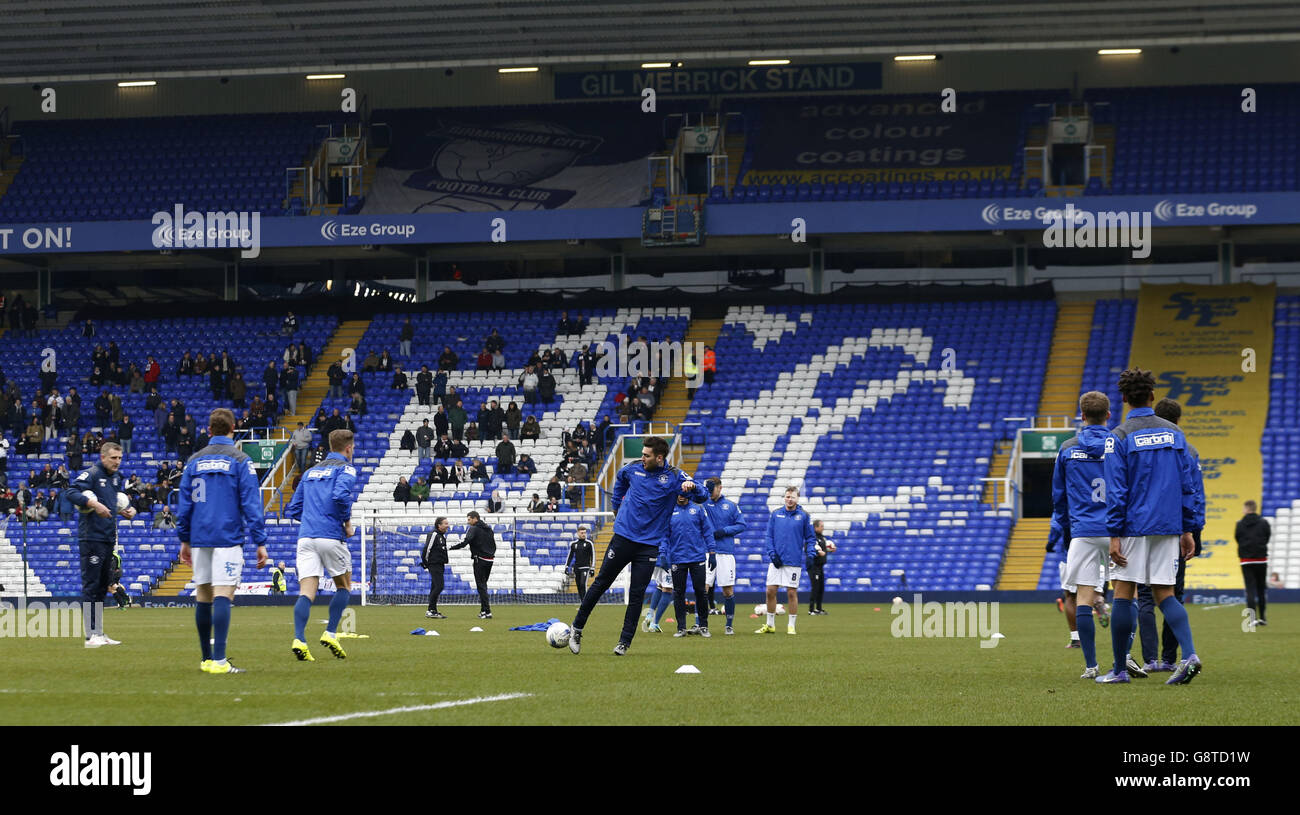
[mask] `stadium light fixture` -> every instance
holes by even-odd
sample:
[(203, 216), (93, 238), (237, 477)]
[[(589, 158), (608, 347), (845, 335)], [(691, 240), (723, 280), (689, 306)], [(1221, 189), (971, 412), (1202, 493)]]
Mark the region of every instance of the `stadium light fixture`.
[(654, 69), (669, 68), (673, 67), (673, 63), (669, 62), (648, 62), (640, 64), (642, 69)]
[(138, 81), (121, 81), (117, 83), (118, 88), (139, 87), (150, 87), (154, 86), (158, 83), (153, 80), (140, 80)]
[(748, 61), (748, 66), (762, 66), (785, 65), (791, 64), (789, 59), (754, 59)]
[(343, 73), (336, 73), (332, 74), (314, 74), (306, 75), (306, 79), (310, 81), (323, 80), (331, 80), (344, 79), (347, 75)]
[(508, 67), (498, 68), (498, 73), (504, 74), (513, 73), (530, 73), (540, 71), (539, 67), (533, 66), (531, 67)]
[(1130, 55), (1137, 55), (1142, 53), (1142, 49), (1138, 48), (1108, 48), (1106, 49), (1099, 49), (1097, 53), (1103, 56)]
[(932, 61), (937, 60), (937, 55), (933, 54), (919, 54), (915, 55), (898, 55), (894, 57), (894, 61), (899, 62), (909, 62)]

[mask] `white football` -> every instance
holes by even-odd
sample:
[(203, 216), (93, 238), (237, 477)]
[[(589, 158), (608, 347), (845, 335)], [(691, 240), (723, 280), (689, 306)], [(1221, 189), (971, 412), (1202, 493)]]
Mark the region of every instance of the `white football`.
[(786, 610), (783, 604), (778, 603), (776, 606), (776, 614), (781, 615), (786, 614)]
[(766, 612), (766, 604), (757, 604), (754, 608), (754, 615), (764, 615)]
[(119, 492), (116, 496), (117, 511), (120, 512), (126, 510), (130, 505), (130, 499), (126, 494)]
[[(89, 501), (97, 501), (95, 493), (89, 490), (85, 490), (81, 493)], [(90, 506), (84, 506), (79, 508), (81, 513), (90, 513), (94, 511)]]
[(563, 648), (567, 646), (569, 642), (571, 634), (571, 630), (569, 626), (562, 622), (557, 622), (550, 625), (546, 631), (546, 639), (549, 645), (555, 648)]

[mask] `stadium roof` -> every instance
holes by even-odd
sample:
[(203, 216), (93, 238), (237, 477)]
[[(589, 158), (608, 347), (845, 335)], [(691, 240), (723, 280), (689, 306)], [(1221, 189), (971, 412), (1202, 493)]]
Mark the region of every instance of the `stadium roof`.
[(838, 2), (831, 0), (750, 0), (744, 3), (703, 0), (493, 0), (341, 0), (170, 0), (22, 0), (0, 3), (0, 16), (5, 22), (0, 58), (0, 83), (218, 76), (483, 66), (629, 63), (663, 60), (726, 61), (766, 57), (815, 59), (883, 56), (904, 53), (1191, 45), (1300, 40), (1300, 5), (1291, 0), (1249, 0), (1217, 2), (1198, 0), (1092, 0), (1086, 3), (1031, 0), (901, 0), (886, 2)]

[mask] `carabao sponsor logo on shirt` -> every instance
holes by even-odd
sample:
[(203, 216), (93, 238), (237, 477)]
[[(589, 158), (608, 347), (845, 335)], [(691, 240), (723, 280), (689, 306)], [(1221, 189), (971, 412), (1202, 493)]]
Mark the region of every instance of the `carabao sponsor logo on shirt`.
[(197, 463), (196, 468), (197, 472), (211, 472), (215, 471), (230, 472), (230, 461), (221, 459), (207, 459)]

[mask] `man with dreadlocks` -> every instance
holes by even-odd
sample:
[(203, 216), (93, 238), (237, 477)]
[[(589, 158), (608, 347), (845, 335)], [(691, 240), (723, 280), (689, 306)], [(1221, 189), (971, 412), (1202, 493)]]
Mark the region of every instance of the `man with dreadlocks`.
[(1203, 527), (1204, 513), (1198, 499), (1196, 465), (1180, 427), (1155, 415), (1152, 407), (1155, 379), (1150, 371), (1134, 368), (1123, 371), (1117, 384), (1125, 402), (1132, 408), (1126, 420), (1106, 438), (1104, 452), (1104, 485), (1106, 492), (1106, 525), (1110, 540), (1110, 556), (1116, 565), (1112, 575), (1116, 585), (1111, 622), (1114, 669), (1095, 680), (1099, 683), (1129, 683), (1126, 667), (1130, 636), (1137, 618), (1134, 600), (1137, 584), (1149, 584), (1163, 616), (1175, 635), (1185, 657), (1166, 684), (1187, 684), (1201, 671), (1201, 662), (1195, 653), (1187, 611), (1174, 595), (1178, 559), (1191, 557), (1195, 546), (1193, 533)]

